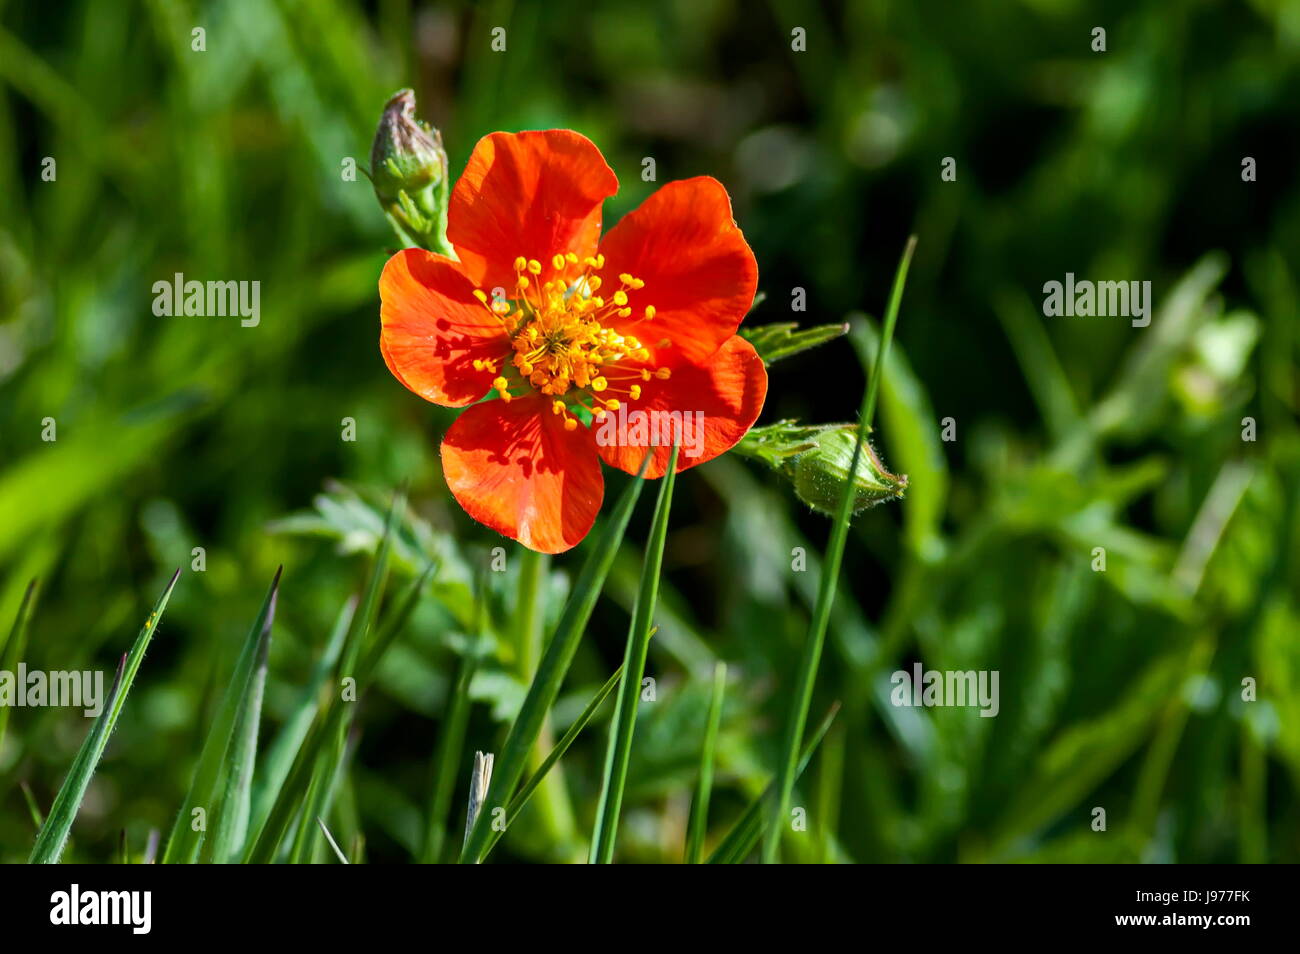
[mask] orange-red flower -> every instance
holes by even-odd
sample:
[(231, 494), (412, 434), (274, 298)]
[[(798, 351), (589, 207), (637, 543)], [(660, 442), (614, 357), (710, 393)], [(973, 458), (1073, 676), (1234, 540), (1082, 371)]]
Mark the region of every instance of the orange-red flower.
[[(733, 217), (723, 185), (708, 176), (668, 183), (601, 237), (602, 203), (617, 192), (617, 179), (593, 142), (571, 130), (486, 135), (477, 145), (449, 201), (447, 236), (459, 260), (409, 248), (392, 256), (381, 275), (381, 351), (390, 370), (409, 390), (438, 405), (468, 408), (447, 431), (441, 449), (444, 474), (453, 495), (472, 518), (540, 552), (559, 553), (576, 545), (592, 527), (604, 493), (600, 461), (636, 474), (650, 446), (649, 477), (663, 476), (671, 452), (667, 416), (662, 427), (623, 428), (615, 440), (598, 439), (616, 414), (621, 422), (676, 412), (703, 424), (692, 453), (679, 453), (678, 471), (720, 455), (738, 442), (760, 413), (768, 385), (763, 361), (736, 330), (754, 300), (758, 264)], [(476, 403), (494, 390), (499, 399)]]

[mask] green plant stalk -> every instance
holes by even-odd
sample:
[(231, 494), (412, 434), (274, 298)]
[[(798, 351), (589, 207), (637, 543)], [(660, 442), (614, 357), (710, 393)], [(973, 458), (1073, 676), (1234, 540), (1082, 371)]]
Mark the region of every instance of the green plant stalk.
[(649, 645), (652, 619), (656, 604), (679, 447), (675, 444), (671, 453), (656, 505), (639, 587), (634, 606), (623, 666), (625, 677), (620, 687), (607, 749), (604, 776), (590, 851), (590, 863), (612, 863), (634, 731), (639, 698)]
[(796, 690), (791, 705), (781, 749), (782, 754), (777, 776), (777, 794), (772, 806), (771, 822), (765, 834), (762, 855), (765, 864), (777, 861), (797, 768), (798, 755), (807, 720), (851, 519), (855, 480), (866, 436), (871, 430), (883, 368), (893, 336), (907, 274), (917, 239), (913, 236), (908, 240), (895, 276), (875, 364), (863, 400), (852, 462), (823, 562), (823, 569), (813, 615), (796, 679)]
[(697, 788), (689, 820), (685, 859), (687, 864), (698, 864), (701, 860), (706, 831), (713, 776), (713, 768), (717, 739), (720, 727), (727, 670), (726, 663), (718, 662), (714, 669), (711, 697), (707, 717)]
[[(708, 859), (707, 864), (735, 864), (743, 862), (756, 847), (767, 824), (763, 809), (776, 797), (776, 779), (773, 779), (758, 797), (750, 804), (731, 830), (718, 845)], [(827, 714), (812, 734), (802, 750), (796, 773), (796, 781), (807, 768), (814, 753), (826, 735), (840, 710), (838, 701), (829, 709)]]
[(156, 603), (128, 653), (123, 656), (103, 711), (97, 719), (78, 753), (41, 829), (29, 859), (32, 864), (57, 863), (66, 845), (69, 833), (91, 778), (100, 760), (144, 656), (180, 574), (179, 568)]
[(534, 678), (504, 743), (501, 757), (496, 760), (492, 781), (477, 820), (462, 849), (460, 861), (477, 864), (484, 855), (496, 809), (506, 806), (526, 767), (529, 755), (540, 733), (546, 714), (554, 703), (618, 549), (639, 494), (650, 456), (648, 452), (636, 477), (627, 487), (612, 510), (605, 526), (581, 571), (554, 635), (546, 647)]
[(521, 787), (507, 808), (504, 826), (494, 826), (487, 847), (488, 852), (516, 819), (534, 792), (584, 729), (605, 700), (619, 683), (623, 673), (621, 665), (596, 694), (535, 771)]
[[(518, 600), (516, 607), (516, 649), (519, 675), (525, 683), (531, 681), (541, 655), (544, 632), (541, 618), (543, 610), (542, 585), (545, 580), (549, 561), (547, 556), (521, 546)], [(576, 835), (574, 816), (561, 768), (557, 767), (553, 773), (545, 777), (533, 803), (543, 838), (563, 852), (564, 847), (573, 843)], [(530, 767), (534, 772), (543, 765), (554, 743), (551, 718), (548, 712), (531, 755)]]

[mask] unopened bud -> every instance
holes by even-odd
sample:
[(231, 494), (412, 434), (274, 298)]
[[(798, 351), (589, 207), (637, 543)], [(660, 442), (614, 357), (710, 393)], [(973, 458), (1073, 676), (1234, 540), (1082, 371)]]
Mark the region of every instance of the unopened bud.
[(446, 238), (447, 207), (449, 190), (447, 161), (440, 132), (415, 118), (416, 101), (413, 91), (405, 89), (395, 94), (386, 105), (377, 129), (371, 152), (371, 178), (377, 198), (398, 235), (409, 246), (416, 246), (449, 255), (454, 254)]
[(371, 151), (372, 179), (377, 196), (384, 202), (395, 201), (401, 191), (414, 194), (439, 183), (446, 173), (446, 160), (440, 133), (415, 118), (415, 95), (411, 89), (402, 89), (388, 101), (377, 128)]
[[(852, 468), (858, 427), (848, 424), (804, 426), (788, 420), (751, 430), (735, 448), (736, 452), (765, 462), (790, 480), (799, 499), (818, 511), (831, 515), (836, 515)], [(901, 498), (907, 489), (907, 476), (890, 474), (868, 442), (864, 442), (854, 478), (852, 509), (854, 513), (886, 500)]]

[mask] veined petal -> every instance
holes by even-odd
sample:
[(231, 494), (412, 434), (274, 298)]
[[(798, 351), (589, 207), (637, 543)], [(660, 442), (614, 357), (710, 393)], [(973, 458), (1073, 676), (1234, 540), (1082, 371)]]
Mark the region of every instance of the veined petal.
[[(607, 275), (629, 274), (645, 282), (644, 288), (635, 292), (633, 316), (609, 322), (612, 327), (636, 335), (660, 364), (680, 359), (701, 364), (731, 337), (753, 304), (758, 274), (756, 259), (732, 217), (731, 203), (724, 187), (712, 177), (699, 177), (665, 184), (608, 232), (600, 243)], [(651, 321), (640, 320), (646, 304), (653, 305), (656, 313)], [(656, 344), (665, 338), (672, 342), (668, 350)]]
[(646, 476), (653, 479), (665, 473), (674, 437), (680, 432), (681, 446), (677, 468), (679, 472), (711, 459), (730, 449), (744, 436), (762, 411), (767, 391), (767, 374), (763, 362), (750, 343), (735, 335), (727, 341), (703, 364), (683, 363), (674, 368), (669, 380), (656, 379), (645, 386), (643, 399), (627, 402), (617, 411), (609, 412), (604, 420), (594, 424), (592, 430), (600, 456), (610, 465), (630, 473), (637, 473), (647, 446), (655, 448)]
[(381, 310), (381, 351), (389, 369), (407, 388), (435, 404), (460, 408), (481, 399), (492, 385), (493, 372), (474, 369), (474, 359), (499, 359), (510, 350), (503, 323), (473, 296), (474, 286), (452, 261), (419, 248), (400, 251), (389, 259), (380, 278)]
[(543, 266), (543, 282), (550, 273), (554, 254), (572, 252), (582, 258), (593, 255), (599, 241), (603, 200), (617, 192), (618, 180), (593, 142), (572, 130), (556, 129), (513, 133), (494, 132), (478, 141), (464, 172), (452, 191), (448, 216), (448, 238), (457, 251), (466, 272), (484, 289), (500, 286), (513, 293), (516, 275), (511, 264), (517, 256), (538, 260)]
[(457, 501), (472, 518), (534, 550), (545, 553), (565, 552), (583, 539), (593, 524), (603, 497), (603, 478), (590, 430), (581, 426), (571, 431), (565, 430), (563, 418), (552, 413), (548, 401), (535, 394), (508, 402), (495, 400), (477, 404), (462, 413), (446, 433), (441, 451), (445, 479)]

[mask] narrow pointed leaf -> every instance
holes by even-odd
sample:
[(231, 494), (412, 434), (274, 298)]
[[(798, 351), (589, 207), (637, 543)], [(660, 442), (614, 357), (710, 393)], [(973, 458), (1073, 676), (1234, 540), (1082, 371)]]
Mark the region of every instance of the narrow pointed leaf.
[[(211, 728), (200, 752), (189, 790), (173, 825), (161, 863), (192, 863), (198, 860), (208, 830), (216, 834), (218, 826), (235, 824), (234, 816), (226, 811), (222, 797), (225, 791), (224, 780), (233, 769), (229, 757), (240, 713), (250, 705), (250, 693), (259, 659), (264, 659), (271, 631), (282, 568), (277, 570), (258, 615), (248, 633)], [(199, 817), (205, 818), (204, 826), (194, 826), (193, 821)], [(223, 832), (221, 836), (228, 846), (231, 833)]]
[(619, 683), (624, 671), (621, 665), (593, 697), (583, 711), (567, 730), (536, 770), (521, 787), (508, 806), (504, 827), (493, 829), (486, 851), (490, 851), (527, 804), (531, 796), (581, 733), (610, 694)]
[(76, 758), (52, 806), (29, 859), (29, 863), (57, 863), (63, 851), (86, 790), (103, 754), (140, 665), (180, 574), (177, 570), (152, 610), (129, 652), (122, 657), (113, 685), (103, 710), (93, 725)]
[(777, 777), (777, 794), (771, 806), (771, 821), (764, 835), (763, 858), (764, 863), (776, 863), (797, 767), (797, 763), (835, 593), (855, 500), (855, 480), (873, 420), (882, 373), (897, 320), (907, 274), (916, 242), (914, 235), (909, 239), (896, 272), (884, 324), (880, 349), (864, 395), (852, 459), (824, 559), (818, 592), (785, 728)]
[(702, 750), (698, 781), (688, 826), (688, 837), (684, 861), (689, 864), (698, 864), (702, 856), (712, 784), (714, 758), (720, 725), (727, 670), (725, 663), (719, 661), (715, 666), (711, 695)]
[(651, 454), (647, 454), (637, 476), (626, 488), (613, 509), (603, 530), (584, 564), (554, 634), (546, 648), (535, 675), (494, 767), (494, 777), (481, 813), (462, 851), (461, 862), (479, 862), (485, 853), (492, 827), (484, 820), (493, 818), (495, 810), (506, 806), (527, 765), (529, 755), (541, 730), (547, 713), (553, 705), (622, 540), (633, 508), (639, 496)]
[[(762, 794), (750, 804), (728, 834), (709, 857), (708, 864), (734, 864), (743, 862), (756, 847), (770, 819), (766, 815), (768, 808), (775, 798), (778, 782), (774, 779), (764, 790)], [(829, 730), (841, 706), (837, 703), (832, 706), (803, 749), (797, 766), (796, 779), (803, 774), (817, 748)]]
[(656, 505), (629, 632), (623, 667), (627, 677), (621, 683), (608, 745), (602, 789), (590, 853), (591, 863), (612, 863), (641, 687), (649, 645), (651, 625), (657, 601), (659, 582), (679, 449), (675, 443), (671, 453)]

